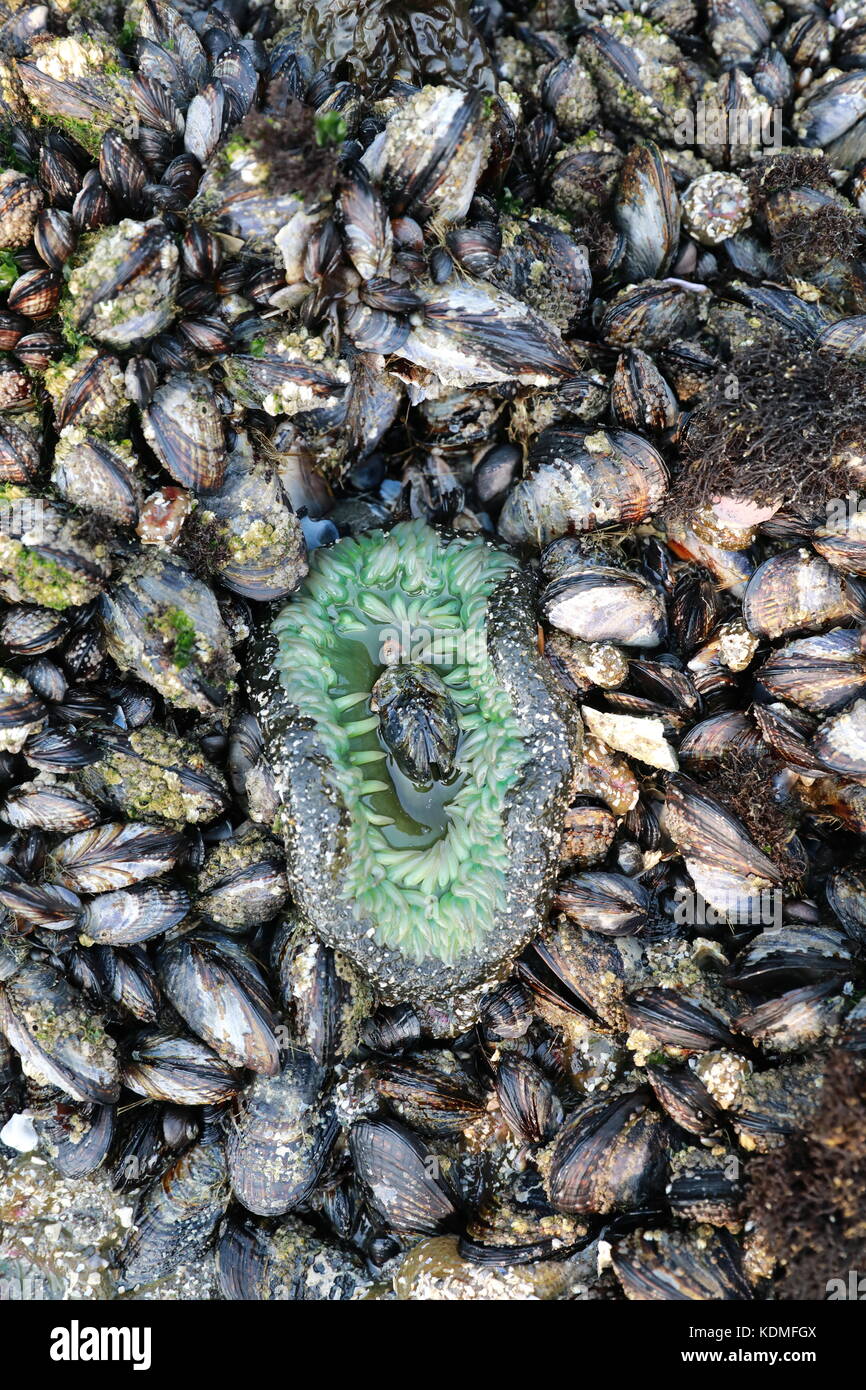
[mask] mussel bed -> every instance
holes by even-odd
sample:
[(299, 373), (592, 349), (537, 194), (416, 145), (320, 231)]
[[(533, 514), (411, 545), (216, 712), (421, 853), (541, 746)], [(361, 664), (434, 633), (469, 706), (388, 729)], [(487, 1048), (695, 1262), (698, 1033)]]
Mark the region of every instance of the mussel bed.
[(821, 1300), (847, 1271), (866, 1267), (866, 380), (866, 28), (862, 0), (561, 0), (344, 1), (55, 0), (0, 11), (0, 1297), (348, 1300)]

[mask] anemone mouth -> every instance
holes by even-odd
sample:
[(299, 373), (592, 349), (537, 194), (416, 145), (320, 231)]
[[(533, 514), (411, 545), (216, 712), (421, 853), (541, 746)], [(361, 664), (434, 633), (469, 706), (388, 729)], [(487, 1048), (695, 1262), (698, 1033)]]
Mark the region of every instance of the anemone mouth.
[[(273, 622), (278, 645), (275, 662), (284, 692), (301, 715), (312, 720), (328, 761), (327, 778), (349, 812), (340, 894), (358, 920), (370, 920), (378, 943), (418, 961), (431, 956), (447, 963), (480, 948), (498, 912), (505, 908), (508, 848), (503, 826), (507, 796), (518, 780), (529, 753), (507, 691), (497, 678), (486, 646), (487, 599), (517, 565), (515, 559), (477, 539), (443, 538), (421, 522), (397, 524), (388, 534), (370, 533), (317, 553), (304, 584)], [(400, 771), (379, 732), (379, 719), (370, 706), (372, 687), (388, 665), (421, 659), (434, 668), (456, 706), (460, 733), (451, 777), (419, 788)]]

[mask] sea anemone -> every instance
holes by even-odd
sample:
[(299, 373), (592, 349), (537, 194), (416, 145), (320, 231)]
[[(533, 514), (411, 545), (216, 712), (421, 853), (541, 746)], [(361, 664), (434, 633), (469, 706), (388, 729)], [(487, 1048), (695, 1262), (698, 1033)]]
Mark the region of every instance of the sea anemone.
[[(534, 580), (508, 553), (480, 540), (448, 536), (419, 521), (345, 540), (315, 554), (308, 579), (272, 621), (249, 674), (282, 804), (274, 827), (285, 837), (295, 902), (321, 937), (357, 960), (376, 979), (385, 998), (436, 998), (487, 980), (519, 950), (539, 924), (549, 895), (576, 744), (576, 724), (539, 655), (532, 604)], [(459, 729), (456, 751), (442, 780), (412, 781), (394, 755), (390, 728), (372, 690), (384, 672), (404, 664), (431, 669), (429, 688), (451, 702)]]

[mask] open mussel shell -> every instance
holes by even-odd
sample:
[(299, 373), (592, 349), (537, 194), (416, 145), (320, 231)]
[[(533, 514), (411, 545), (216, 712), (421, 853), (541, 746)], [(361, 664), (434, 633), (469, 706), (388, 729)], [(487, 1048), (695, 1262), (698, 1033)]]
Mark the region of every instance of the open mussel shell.
[(497, 1099), (501, 1113), (513, 1135), (521, 1144), (538, 1144), (553, 1137), (562, 1119), (562, 1108), (551, 1082), (538, 1065), (517, 1053), (511, 1053), (504, 1056), (496, 1069), (495, 1084)]
[(204, 1254), (219, 1220), (225, 1212), (229, 1199), (225, 1161), (220, 1144), (203, 1141), (193, 1146), (144, 1192), (135, 1209), (132, 1231), (120, 1255), (120, 1265), (124, 1281), (129, 1284), (150, 1283), (172, 1272), (180, 1265), (194, 1261)]
[(720, 1047), (735, 1049), (739, 1045), (723, 1014), (717, 1008), (680, 990), (656, 985), (636, 991), (627, 997), (625, 1004), (626, 1018), (631, 1029), (656, 1040), (659, 1044), (690, 1052), (699, 1052)]
[(584, 928), (612, 936), (629, 936), (641, 931), (648, 921), (651, 902), (649, 893), (638, 881), (619, 874), (595, 871), (567, 877), (559, 882), (553, 901), (553, 906), (564, 912), (569, 919)]
[(100, 617), (108, 652), (122, 670), (132, 671), (175, 704), (208, 713), (224, 705), (236, 665), (231, 653), (231, 641), (213, 592), (175, 560), (151, 550), (129, 561), (119, 582), (101, 598)]
[(743, 599), (743, 616), (751, 632), (763, 637), (776, 638), (803, 631), (815, 631), (858, 613), (859, 606), (842, 576), (823, 559), (800, 547), (771, 557), (759, 566), (750, 580)]
[(111, 1105), (79, 1104), (57, 1097), (45, 1107), (40, 1106), (36, 1113), (34, 1124), (57, 1172), (67, 1178), (79, 1178), (94, 1172), (103, 1164), (111, 1148), (115, 1136), (116, 1108)]
[(866, 945), (866, 875), (856, 864), (841, 868), (835, 869), (828, 878), (825, 890), (828, 904), (841, 923), (846, 934), (851, 940), (861, 946)]
[(458, 1064), (444, 1065), (447, 1055), (440, 1053), (440, 1064), (409, 1059), (387, 1061), (375, 1068), (375, 1089), (389, 1104), (398, 1117), (420, 1134), (432, 1136), (458, 1133), (485, 1113), (485, 1099), (480, 1089)]
[(817, 714), (830, 714), (866, 693), (866, 656), (861, 648), (859, 631), (848, 628), (834, 628), (824, 634), (794, 640), (773, 651), (756, 671), (756, 677), (760, 684), (772, 697), (801, 707)]
[(646, 1075), (659, 1103), (674, 1123), (690, 1134), (705, 1136), (716, 1133), (722, 1120), (722, 1112), (714, 1099), (698, 1077), (688, 1068), (668, 1068), (649, 1064), (646, 1068)]
[(550, 1200), (556, 1209), (572, 1213), (597, 1214), (639, 1208), (657, 1198), (663, 1188), (667, 1153), (667, 1127), (664, 1118), (650, 1106), (647, 1092), (630, 1092), (612, 1099), (606, 1098), (585, 1102), (567, 1120), (552, 1146), (547, 1183)]
[(42, 1084), (55, 1086), (75, 1100), (103, 1105), (113, 1103), (119, 1095), (119, 1076), (113, 1041), (107, 1036), (99, 1018), (66, 979), (46, 962), (34, 960), (27, 963), (0, 988), (0, 1029), (20, 1057), (25, 1073)]
[(366, 1189), (370, 1203), (393, 1230), (399, 1233), (432, 1233), (455, 1229), (458, 1224), (458, 1200), (448, 1182), (439, 1174), (440, 1164), (424, 1143), (402, 1125), (392, 1120), (366, 1120), (355, 1123), (350, 1134), (350, 1146), (356, 1172)]
[(593, 643), (608, 642), (641, 648), (657, 647), (665, 638), (667, 631), (666, 608), (662, 592), (641, 575), (610, 566), (590, 565), (581, 571), (575, 566), (547, 586), (541, 598), (541, 608), (544, 615), (554, 627), (584, 641)]
[(639, 1231), (612, 1246), (612, 1259), (614, 1270), (628, 1298), (640, 1301), (737, 1301), (752, 1299), (752, 1292), (744, 1273), (740, 1248), (726, 1232), (647, 1232)]
[(159, 954), (159, 971), (165, 994), (193, 1032), (205, 1041), (229, 1064), (272, 1077), (279, 1069), (279, 1051), (277, 1041), (277, 1023), (265, 978), (252, 956), (234, 939), (216, 932), (199, 932), (165, 944)]
[(201, 1041), (170, 1029), (142, 1032), (130, 1040), (121, 1068), (124, 1084), (136, 1094), (180, 1105), (203, 1105), (218, 1104), (232, 1098), (242, 1087), (242, 1074), (221, 1059)]
[(169, 930), (183, 920), (187, 913), (190, 901), (187, 891), (183, 887), (163, 884), (149, 885), (103, 894), (91, 900), (84, 909), (78, 923), (78, 930), (95, 942), (108, 945), (133, 945)]
[(680, 231), (680, 214), (679, 201), (669, 167), (660, 149), (652, 141), (634, 147), (627, 156), (622, 168), (614, 212), (615, 223), (625, 239), (624, 255), (618, 270), (624, 279), (636, 282), (661, 276), (668, 270), (679, 243)]
[(361, 1298), (369, 1287), (369, 1279), (358, 1256), (334, 1241), (325, 1240), (319, 1232), (306, 1222), (290, 1217), (271, 1228), (255, 1223), (250, 1217), (240, 1221), (234, 1215), (221, 1229), (216, 1248), (216, 1272), (221, 1295), (228, 1300), (252, 1301), (287, 1300), (295, 1301), (346, 1300)]
[(757, 934), (738, 957), (729, 978), (729, 983), (741, 990), (767, 991), (793, 985), (806, 985), (831, 980), (840, 982), (849, 977), (853, 967), (851, 948), (841, 933), (830, 927), (792, 924), (766, 928)]
[(507, 542), (540, 546), (576, 530), (591, 530), (609, 523), (637, 523), (658, 509), (667, 491), (668, 472), (661, 456), (647, 441), (625, 430), (562, 429), (553, 427), (540, 433), (530, 451), (530, 463), (535, 471), (511, 491), (500, 514), (499, 532)]
[(0, 1124), (4, 1128), (10, 1119), (22, 1110), (25, 1103), (24, 1094), (24, 1083), (17, 1055), (4, 1036), (0, 1033)]
[(133, 884), (164, 873), (174, 866), (184, 842), (178, 832), (134, 822), (109, 822), (70, 836), (55, 847), (52, 856), (52, 878), (64, 887), (83, 893), (102, 893), (129, 887)]
[(316, 1185), (336, 1139), (338, 1127), (332, 1105), (324, 1094), (326, 1072), (307, 1051), (293, 1046), (286, 1051), (278, 1074), (257, 1078), (242, 1098), (238, 1115), (227, 1134), (226, 1148), (229, 1176), (234, 1196), (251, 1212), (261, 1215), (281, 1215), (298, 1206)]
[(156, 390), (142, 417), (143, 433), (162, 464), (178, 483), (197, 492), (207, 492), (220, 486), (225, 475), (226, 457), (222, 419), (212, 388), (205, 378), (176, 374)]

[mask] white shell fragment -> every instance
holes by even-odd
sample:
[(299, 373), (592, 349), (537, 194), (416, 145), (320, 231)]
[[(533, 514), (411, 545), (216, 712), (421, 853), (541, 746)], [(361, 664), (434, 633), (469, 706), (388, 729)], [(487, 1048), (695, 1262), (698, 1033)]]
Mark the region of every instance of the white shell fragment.
[(673, 772), (677, 771), (679, 766), (675, 751), (667, 741), (664, 734), (664, 725), (660, 719), (642, 717), (598, 711), (588, 706), (582, 706), (582, 717), (589, 732), (603, 742), (610, 748), (634, 757), (648, 765)]
[(33, 1151), (39, 1146), (39, 1139), (30, 1116), (27, 1112), (14, 1113), (0, 1131), (0, 1144), (21, 1153), (28, 1153)]

